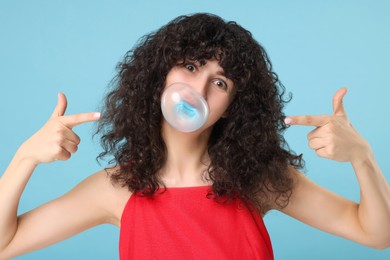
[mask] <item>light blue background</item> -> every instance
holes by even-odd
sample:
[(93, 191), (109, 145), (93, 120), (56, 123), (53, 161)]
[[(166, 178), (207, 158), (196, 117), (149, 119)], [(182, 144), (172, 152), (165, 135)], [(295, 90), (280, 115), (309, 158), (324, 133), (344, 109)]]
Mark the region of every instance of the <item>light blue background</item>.
[[(199, 12), (209, 12), (217, 14), (228, 20), (234, 20), (251, 31), (256, 39), (264, 45), (270, 56), (275, 70), (286, 87), (295, 96), (286, 109), (288, 115), (332, 113), (331, 103), (334, 92), (340, 87), (347, 86), (349, 90), (344, 102), (350, 119), (359, 132), (369, 141), (388, 180), (390, 179), (390, 163), (388, 159), (389, 136), (389, 123), (388, 119), (390, 86), (389, 78), (390, 66), (390, 1), (360, 1), (184, 1), (91, 1), (9, 1), (1, 0), (0, 8), (0, 172), (3, 172), (20, 144), (41, 127), (49, 117), (56, 103), (57, 93), (61, 91), (67, 95), (69, 104), (67, 114), (97, 110), (109, 80), (114, 76), (116, 64), (141, 36), (158, 28), (178, 15)], [(390, 259), (390, 249), (379, 251), (321, 232), (277, 212), (271, 212), (264, 218), (273, 242), (276, 259)], [(77, 153), (68, 161), (39, 166), (28, 185), (20, 204), (20, 212), (29, 210), (66, 192), (87, 176), (102, 168), (94, 160), (100, 149), (97, 139), (92, 141), (93, 123), (74, 128), (83, 140)], [(307, 146), (306, 134), (312, 129), (303, 127), (291, 127), (285, 135), (295, 152), (303, 153), (307, 163), (307, 175), (317, 183), (353, 200), (359, 200), (359, 189), (351, 166), (319, 158)], [(100, 226), (53, 246), (16, 259), (117, 259), (118, 228), (110, 226)]]

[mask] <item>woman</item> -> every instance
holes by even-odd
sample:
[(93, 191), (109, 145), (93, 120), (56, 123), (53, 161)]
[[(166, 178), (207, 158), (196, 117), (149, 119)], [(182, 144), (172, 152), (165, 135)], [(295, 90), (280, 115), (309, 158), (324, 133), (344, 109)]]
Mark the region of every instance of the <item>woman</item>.
[[(343, 108), (342, 101), (347, 89), (340, 89), (333, 98), (334, 115), (285, 117), (282, 111), (284, 88), (280, 83), (263, 48), (254, 40), (249, 32), (233, 22), (224, 22), (221, 18), (206, 14), (196, 14), (177, 18), (156, 32), (144, 37), (137, 47), (128, 53), (120, 65), (114, 88), (107, 96), (104, 113), (92, 113), (64, 116), (67, 103), (64, 95), (60, 93), (58, 103), (49, 121), (20, 147), (0, 181), (0, 259), (5, 259), (50, 245), (99, 224), (108, 223), (121, 227), (120, 254), (122, 259), (148, 259), (157, 256), (168, 259), (273, 259), (272, 248), (262, 218), (269, 210), (276, 209), (319, 229), (376, 248), (387, 248), (390, 241), (390, 189), (376, 162), (369, 145), (352, 127)], [(93, 174), (65, 195), (17, 217), (17, 206), (24, 188), (37, 165), (58, 160), (67, 160), (77, 149), (80, 139), (72, 130), (76, 125), (100, 119), (97, 133), (102, 133), (103, 152), (99, 157), (113, 154), (113, 167)], [(308, 136), (310, 146), (319, 156), (339, 161), (351, 161), (357, 176), (361, 191), (361, 203), (357, 204), (318, 186), (306, 178), (299, 170), (303, 166), (302, 158), (289, 149), (282, 135), (287, 125), (299, 125), (317, 126)], [(178, 81), (194, 87), (207, 101), (210, 111), (206, 124), (194, 132), (183, 133), (170, 126), (162, 115), (160, 98), (165, 88)]]

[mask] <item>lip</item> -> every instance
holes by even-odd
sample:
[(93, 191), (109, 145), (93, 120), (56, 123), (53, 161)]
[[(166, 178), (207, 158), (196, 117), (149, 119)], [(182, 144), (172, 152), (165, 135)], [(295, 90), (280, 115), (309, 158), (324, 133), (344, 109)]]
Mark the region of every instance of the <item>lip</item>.
[(184, 100), (182, 101), (188, 104), (188, 105), (194, 108), (196, 107), (195, 104), (195, 102), (192, 102), (188, 100)]
[(177, 105), (177, 110), (186, 115), (187, 116), (191, 117), (190, 118), (194, 117), (198, 113), (197, 109), (192, 106), (186, 102), (184, 101), (183, 101), (178, 104)]
[(196, 97), (193, 95), (186, 95), (182, 97), (182, 101), (185, 102), (192, 107), (196, 107), (197, 101)]

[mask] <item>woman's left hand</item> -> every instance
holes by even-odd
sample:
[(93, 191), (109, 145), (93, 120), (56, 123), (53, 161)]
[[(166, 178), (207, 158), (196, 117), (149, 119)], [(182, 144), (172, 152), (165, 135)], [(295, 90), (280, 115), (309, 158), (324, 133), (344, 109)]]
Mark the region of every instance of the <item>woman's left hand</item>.
[(292, 125), (314, 126), (317, 127), (307, 135), (309, 142), (309, 147), (314, 150), (318, 156), (341, 162), (357, 162), (367, 154), (371, 149), (368, 143), (352, 126), (348, 118), (343, 105), (343, 97), (347, 92), (347, 88), (340, 88), (335, 94), (333, 98), (333, 115), (326, 115), (312, 116), (308, 115), (298, 116), (288, 116), (285, 120), (285, 124)]

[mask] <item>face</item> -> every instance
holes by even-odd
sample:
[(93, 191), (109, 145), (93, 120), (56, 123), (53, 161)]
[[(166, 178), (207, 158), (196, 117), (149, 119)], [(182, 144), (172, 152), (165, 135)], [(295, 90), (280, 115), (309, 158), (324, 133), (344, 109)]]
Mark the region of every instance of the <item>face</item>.
[(190, 85), (198, 91), (208, 103), (209, 109), (209, 116), (207, 122), (201, 129), (205, 129), (211, 126), (222, 117), (227, 116), (226, 111), (234, 97), (234, 85), (232, 81), (225, 76), (222, 68), (216, 60), (208, 60), (203, 66), (198, 62), (189, 62), (177, 65), (172, 68), (167, 75), (164, 88), (174, 83), (182, 82)]

